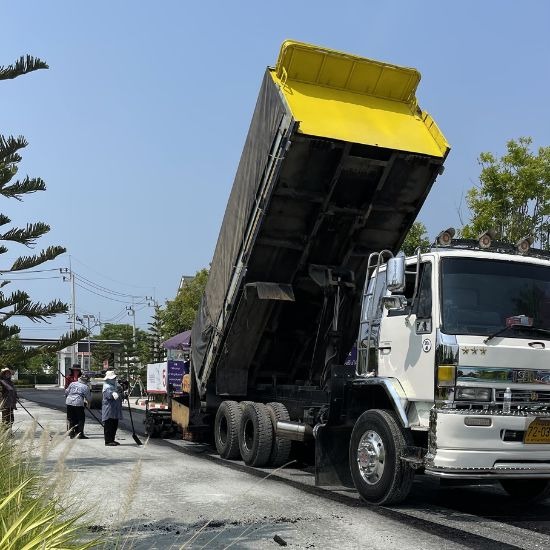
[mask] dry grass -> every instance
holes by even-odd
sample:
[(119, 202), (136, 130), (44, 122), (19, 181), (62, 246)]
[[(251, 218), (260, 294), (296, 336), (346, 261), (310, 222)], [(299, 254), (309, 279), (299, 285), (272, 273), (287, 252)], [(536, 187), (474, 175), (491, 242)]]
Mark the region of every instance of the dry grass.
[(0, 430), (0, 459), (3, 467), (0, 479), (0, 549), (7, 550), (87, 549), (97, 546), (97, 540), (90, 541), (85, 526), (82, 521), (85, 512), (77, 511), (70, 503), (66, 491), (67, 475), (63, 479), (64, 466), (61, 461), (66, 459), (67, 453), (63, 452), (57, 464), (56, 473), (53, 477), (45, 476), (44, 463), (53, 449), (58, 445), (60, 441), (50, 440), (49, 435), (41, 436), (37, 444), (36, 431), (36, 422), (23, 433), (21, 438), (16, 443), (7, 430)]

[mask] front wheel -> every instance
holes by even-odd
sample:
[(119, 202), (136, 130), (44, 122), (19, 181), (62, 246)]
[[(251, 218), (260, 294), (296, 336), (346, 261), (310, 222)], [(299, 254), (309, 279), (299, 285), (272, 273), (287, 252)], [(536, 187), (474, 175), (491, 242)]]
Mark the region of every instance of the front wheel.
[(357, 420), (353, 429), (350, 442), (349, 455), (350, 468), (354, 484), (360, 495), (367, 502), (379, 505), (395, 504), (404, 500), (409, 494), (414, 476), (414, 470), (404, 461), (400, 458), (405, 447), (411, 444), (410, 432), (402, 428), (394, 413), (389, 411), (374, 409), (363, 413)]
[(550, 497), (550, 480), (546, 479), (502, 479), (500, 482), (503, 488), (508, 494), (521, 503), (534, 503)]

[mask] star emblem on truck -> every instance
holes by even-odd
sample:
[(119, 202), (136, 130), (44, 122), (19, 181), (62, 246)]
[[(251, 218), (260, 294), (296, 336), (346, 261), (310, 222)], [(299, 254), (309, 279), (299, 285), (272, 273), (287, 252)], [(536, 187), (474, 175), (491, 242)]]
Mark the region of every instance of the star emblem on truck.
[(463, 347), (461, 350), (464, 355), (468, 355), (470, 353), (473, 355), (477, 355), (478, 353), (483, 356), (487, 354), (487, 349), (484, 347)]

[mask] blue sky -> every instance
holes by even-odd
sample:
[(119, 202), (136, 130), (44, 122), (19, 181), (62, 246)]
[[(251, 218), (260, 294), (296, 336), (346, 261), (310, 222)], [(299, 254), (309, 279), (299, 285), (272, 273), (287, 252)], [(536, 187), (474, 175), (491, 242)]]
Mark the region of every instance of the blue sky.
[[(131, 321), (125, 310), (132, 298), (120, 295), (153, 296), (161, 303), (174, 297), (182, 274), (191, 274), (209, 264), (265, 67), (275, 63), (282, 40), (290, 38), (419, 69), (423, 77), (417, 94), (421, 107), (431, 113), (452, 146), (444, 175), (440, 177), (419, 217), (432, 235), (448, 225), (460, 226), (459, 210), (467, 221), (463, 196), (479, 177), (477, 158), (481, 150), (502, 154), (507, 139), (532, 135), (535, 147), (550, 145), (550, 111), (548, 101), (550, 82), (550, 2), (529, 0), (520, 3), (510, 0), (444, 2), (426, 1), (348, 1), (208, 2), (162, 1), (28, 2), (2, 2), (3, 29), (0, 35), (0, 64), (5, 66), (27, 52), (48, 61), (51, 69), (0, 83), (0, 134), (23, 134), (29, 142), (19, 173), (43, 177), (49, 189), (22, 202), (2, 200), (1, 211), (20, 224), (41, 219), (53, 227), (39, 245), (62, 244), (69, 250), (73, 269), (82, 278), (76, 290), (77, 313), (101, 315), (102, 320)], [(29, 290), (34, 299), (70, 298), (70, 288), (52, 271), (34, 275), (54, 278), (13, 283)], [(23, 336), (57, 336), (68, 328), (63, 315), (48, 326), (23, 325)], [(146, 328), (152, 310), (136, 298), (136, 325)], [(13, 247), (0, 261), (3, 267), (22, 250)], [(67, 254), (44, 268), (69, 267)]]

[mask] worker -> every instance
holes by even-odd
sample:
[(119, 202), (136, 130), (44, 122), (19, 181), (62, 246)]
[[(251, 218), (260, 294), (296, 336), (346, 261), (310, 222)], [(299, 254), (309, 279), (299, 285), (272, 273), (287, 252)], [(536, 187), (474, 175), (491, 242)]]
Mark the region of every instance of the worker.
[(3, 427), (11, 431), (11, 428), (14, 422), (14, 410), (16, 410), (17, 396), (17, 392), (12, 381), (12, 372), (10, 368), (5, 368), (0, 371), (0, 387), (1, 391), (0, 400), (0, 407), (2, 414), (2, 421)]
[(104, 432), (105, 446), (116, 446), (121, 445), (115, 441), (115, 437), (119, 421), (123, 418), (122, 411), (123, 391), (117, 383), (117, 374), (113, 371), (107, 371), (104, 378), (102, 397), (102, 420), (104, 424)]
[(71, 382), (65, 391), (67, 412), (67, 427), (70, 438), (89, 439), (84, 433), (85, 417), (85, 406), (88, 406), (91, 399), (91, 393), (88, 385), (89, 379), (88, 375), (82, 374), (77, 381)]
[(68, 387), (72, 382), (76, 382), (79, 378), (81, 373), (81, 369), (80, 365), (75, 365), (69, 369), (69, 373), (65, 378), (65, 388), (69, 388)]

